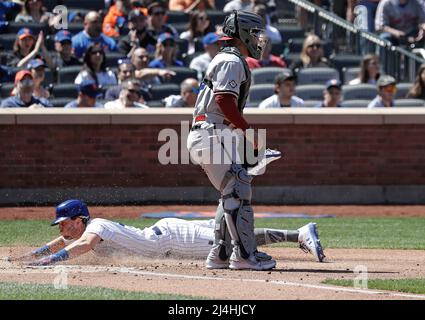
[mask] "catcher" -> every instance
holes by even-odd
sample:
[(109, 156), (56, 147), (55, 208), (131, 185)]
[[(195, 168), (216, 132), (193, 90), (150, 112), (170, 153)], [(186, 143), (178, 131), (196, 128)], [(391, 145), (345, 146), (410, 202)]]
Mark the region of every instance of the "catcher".
[[(35, 266), (48, 265), (80, 256), (92, 250), (96, 253), (103, 255), (115, 250), (119, 250), (144, 257), (166, 257), (171, 256), (187, 258), (204, 259), (208, 254), (214, 242), (214, 219), (189, 221), (173, 218), (167, 218), (159, 220), (153, 226), (141, 229), (100, 218), (91, 219), (87, 206), (81, 200), (68, 200), (56, 206), (56, 219), (50, 224), (53, 226), (58, 225), (61, 236), (41, 247), (23, 256), (17, 257), (9, 257), (8, 261), (19, 261)], [(256, 240), (259, 245), (288, 241), (293, 242), (298, 242), (303, 250), (312, 253), (318, 261), (322, 261), (324, 257), (318, 236), (315, 223), (310, 223), (297, 230), (255, 229)]]

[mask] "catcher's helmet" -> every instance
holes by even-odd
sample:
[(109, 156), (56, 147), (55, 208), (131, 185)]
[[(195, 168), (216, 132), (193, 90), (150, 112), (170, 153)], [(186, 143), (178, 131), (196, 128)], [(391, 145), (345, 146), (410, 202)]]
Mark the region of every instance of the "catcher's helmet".
[(251, 58), (260, 59), (263, 50), (267, 42), (265, 32), (265, 24), (262, 17), (254, 13), (241, 10), (235, 10), (227, 16), (225, 18), (223, 26), (223, 32), (227, 37), (221, 38), (224, 40), (231, 38), (238, 38), (245, 44)]
[(52, 226), (56, 225), (65, 220), (70, 219), (76, 217), (80, 217), (86, 221), (90, 219), (90, 215), (86, 204), (79, 200), (68, 200), (63, 202), (56, 207), (56, 218), (51, 224)]

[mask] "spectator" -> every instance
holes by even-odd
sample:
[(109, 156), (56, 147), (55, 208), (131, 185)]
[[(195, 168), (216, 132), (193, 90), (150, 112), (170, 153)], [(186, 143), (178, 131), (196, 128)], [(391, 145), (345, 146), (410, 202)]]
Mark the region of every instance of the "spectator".
[(170, 0), (169, 3), (169, 10), (176, 11), (180, 11), (188, 13), (193, 12), (191, 11), (196, 10), (203, 11), (213, 9), (215, 8), (215, 4), (214, 0)]
[(220, 47), (220, 43), (219, 39), (220, 37), (215, 33), (212, 32), (207, 34), (207, 35), (203, 37), (202, 41), (204, 48), (205, 53), (202, 54), (194, 58), (190, 63), (190, 68), (196, 70), (198, 74), (198, 80), (201, 82), (209, 65), (212, 60), (219, 51)]
[(188, 41), (188, 49), (187, 54), (193, 54), (195, 51), (195, 42), (200, 39), (208, 33), (212, 31), (209, 18), (206, 12), (195, 11), (191, 13), (189, 21), (188, 29), (180, 34), (180, 39), (184, 39)]
[(425, 101), (425, 64), (422, 64), (418, 70), (416, 78), (412, 88), (408, 91), (407, 98), (420, 99), (424, 99)]
[(163, 33), (171, 33), (174, 39), (178, 39), (179, 35), (176, 29), (170, 25), (166, 23), (165, 17), (166, 15), (166, 7), (162, 4), (158, 2), (154, 2), (148, 6), (148, 30), (150, 30), (152, 34), (156, 37)]
[(38, 98), (43, 98), (48, 99), (50, 95), (49, 91), (47, 90), (43, 87), (43, 83), (45, 79), (45, 68), (47, 67), (43, 60), (39, 59), (33, 59), (28, 63), (27, 68), (27, 69), (31, 71), (33, 77), (34, 85), (34, 91), (33, 95)]
[(272, 46), (272, 45), (271, 41), (267, 41), (260, 60), (257, 60), (251, 57), (247, 57), (246, 60), (248, 65), (250, 69), (254, 69), (264, 67), (280, 67), (284, 68), (287, 66), (284, 60), (278, 56), (271, 54)]
[(361, 29), (365, 29), (373, 33), (375, 32), (375, 18), (378, 5), (381, 0), (347, 0), (347, 9), (346, 18), (349, 22), (353, 23), (355, 20), (355, 15), (354, 10), (355, 12), (356, 7), (363, 6), (366, 10), (366, 16), (360, 16), (362, 23), (367, 22), (367, 27)]
[(80, 59), (83, 56), (90, 44), (94, 43), (98, 43), (102, 46), (103, 50), (117, 51), (117, 47), (114, 39), (111, 38), (102, 33), (102, 23), (100, 15), (95, 11), (91, 11), (85, 16), (84, 23), (84, 30), (80, 32), (72, 38), (72, 44), (76, 57)]
[(6, 28), (8, 24), (8, 15), (20, 9), (18, 4), (11, 1), (0, 1), (0, 33), (4, 33)]
[(16, 95), (10, 97), (2, 101), (0, 107), (5, 108), (12, 108), (25, 107), (32, 108), (53, 107), (48, 100), (43, 98), (37, 98), (33, 95), (34, 89), (34, 84), (33, 77), (30, 71), (26, 70), (22, 70), (16, 73), (15, 79)]
[(127, 16), (133, 8), (130, 0), (116, 0), (115, 4), (110, 7), (105, 17), (104, 17), (102, 29), (103, 33), (104, 34), (110, 37), (116, 38), (120, 36), (120, 31), (122, 27), (126, 24), (127, 20)]
[(282, 42), (282, 38), (280, 33), (277, 28), (274, 27), (270, 25), (269, 20), (270, 20), (267, 15), (267, 7), (263, 4), (254, 5), (253, 12), (261, 16), (265, 22), (266, 26), (266, 34), (272, 43), (280, 43)]
[(82, 70), (77, 76), (75, 80), (75, 84), (79, 84), (89, 79), (94, 81), (99, 86), (117, 85), (117, 80), (114, 73), (111, 71), (106, 69), (106, 57), (105, 53), (99, 44), (91, 44), (88, 48), (84, 56), (84, 65)]
[(158, 38), (155, 55), (155, 59), (150, 62), (149, 65), (150, 68), (164, 68), (176, 66), (181, 67), (185, 64), (181, 61), (176, 59), (177, 51), (177, 47), (175, 41), (173, 37), (170, 33), (162, 33)]
[(309, 34), (306, 38), (303, 44), (302, 50), (300, 54), (300, 59), (292, 63), (290, 67), (292, 70), (296, 71), (303, 68), (320, 67), (329, 67), (331, 66), (328, 60), (324, 57), (324, 53), (322, 43), (320, 38), (313, 34)]
[(140, 83), (145, 89), (152, 85), (157, 85), (162, 83), (161, 78), (168, 80), (176, 74), (172, 70), (153, 68), (149, 68), (149, 56), (147, 52), (144, 48), (139, 48), (134, 51), (131, 59), (132, 63), (135, 67), (135, 74), (136, 78), (143, 82)]
[(378, 6), (375, 21), (375, 25), (376, 31), (381, 32), (381, 38), (391, 41), (391, 43), (395, 45), (412, 44), (420, 42), (423, 40), (425, 25), (425, 11), (423, 6), (416, 0), (382, 0)]
[(368, 54), (364, 56), (360, 66), (359, 76), (349, 82), (349, 85), (355, 85), (364, 83), (371, 84), (376, 84), (380, 76), (380, 72), (379, 57), (374, 54)]
[(96, 99), (101, 93), (96, 83), (92, 80), (88, 80), (79, 84), (77, 87), (78, 93), (77, 99), (66, 104), (63, 108), (79, 108), (83, 107), (96, 108), (103, 108), (102, 104), (97, 102)]
[(140, 10), (136, 9), (130, 12), (128, 16), (128, 23), (129, 33), (120, 39), (118, 46), (120, 52), (130, 57), (137, 48), (141, 47), (146, 49), (148, 53), (154, 53), (157, 41), (147, 29), (146, 17)]
[(326, 108), (337, 107), (343, 107), (341, 106), (342, 96), (342, 84), (339, 80), (335, 79), (334, 79), (327, 81), (325, 90), (323, 91), (324, 100), (315, 107), (321, 108), (326, 107)]
[[(135, 78), (135, 69), (130, 59), (118, 59), (118, 85), (111, 87), (106, 91), (105, 96), (105, 100), (110, 101), (115, 100), (119, 98), (120, 91), (122, 90), (122, 83), (130, 79)], [(141, 84), (141, 93), (144, 100), (147, 101), (151, 99), (148, 89), (145, 89)]]
[(296, 86), (294, 74), (289, 70), (279, 73), (275, 78), (275, 88), (274, 90), (275, 94), (261, 102), (259, 105), (259, 109), (274, 108), (299, 107), (304, 107), (304, 101), (300, 98), (295, 95), (295, 86)]
[(56, 33), (54, 40), (55, 40), (55, 53), (52, 58), (53, 63), (55, 66), (60, 68), (68, 66), (81, 65), (81, 62), (73, 55), (72, 50), (72, 37), (71, 33), (67, 30), (63, 30)]
[(15, 22), (24, 23), (34, 23), (32, 22), (43, 24), (48, 24), (53, 15), (45, 11), (43, 7), (43, 0), (24, 0), (24, 4), (23, 4), (21, 12), (15, 17)]
[(250, 11), (252, 7), (251, 4), (251, 0), (232, 0), (228, 2), (227, 2), (223, 9), (223, 10), (225, 13), (229, 13), (233, 11), (234, 10), (243, 10)]
[(140, 92), (140, 84), (137, 80), (131, 79), (125, 81), (122, 85), (122, 91), (121, 91), (118, 99), (113, 101), (108, 102), (104, 105), (106, 109), (122, 109), (131, 107), (148, 108), (144, 103), (143, 99)]
[(199, 91), (199, 85), (197, 80), (193, 78), (188, 78), (181, 82), (180, 89), (181, 90), (180, 95), (171, 95), (162, 100), (166, 108), (172, 107), (187, 108), (185, 107), (194, 108), (195, 105)]
[(46, 62), (49, 68), (53, 69), (54, 65), (47, 49), (45, 45), (45, 41), (43, 31), (40, 31), (36, 41), (32, 31), (28, 28), (21, 28), (17, 34), (17, 38), (14, 44), (13, 48), (14, 56), (7, 62), (8, 66), (13, 67), (21, 67), (26, 66), (29, 61), (36, 58), (43, 58)]
[(387, 75), (383, 75), (377, 80), (378, 93), (377, 97), (369, 103), (368, 108), (394, 107), (394, 100), (395, 94), (397, 90), (396, 85), (396, 80), (391, 76)]

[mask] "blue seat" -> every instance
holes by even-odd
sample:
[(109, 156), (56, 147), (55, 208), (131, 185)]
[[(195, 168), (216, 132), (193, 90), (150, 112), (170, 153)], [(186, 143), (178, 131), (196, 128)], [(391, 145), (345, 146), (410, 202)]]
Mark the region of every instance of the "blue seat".
[(152, 100), (160, 100), (167, 97), (171, 95), (179, 95), (180, 93), (180, 86), (176, 84), (172, 83), (167, 83), (169, 84), (165, 84), (155, 85), (151, 87), (150, 92), (152, 96)]
[(307, 100), (313, 100), (322, 101), (323, 99), (323, 92), (325, 89), (325, 85), (317, 84), (311, 84), (309, 85), (298, 85), (296, 88), (296, 95), (306, 101)]
[(249, 92), (249, 96), (248, 100), (250, 103), (255, 102), (260, 102), (273, 95), (274, 93), (274, 84), (254, 84), (256, 85), (252, 85)]
[(298, 85), (315, 84), (325, 84), (328, 80), (335, 79), (339, 79), (339, 73), (336, 69), (330, 68), (304, 68), (299, 71), (297, 75)]
[(277, 67), (266, 67), (262, 68), (259, 68), (253, 69), (251, 74), (252, 76), (252, 83), (255, 84), (274, 84), (275, 80), (275, 77), (286, 70), (288, 71), (289, 69)]
[(342, 87), (344, 100), (368, 100), (370, 101), (374, 99), (377, 95), (377, 89), (375, 85), (369, 84), (360, 84), (358, 85), (345, 85)]

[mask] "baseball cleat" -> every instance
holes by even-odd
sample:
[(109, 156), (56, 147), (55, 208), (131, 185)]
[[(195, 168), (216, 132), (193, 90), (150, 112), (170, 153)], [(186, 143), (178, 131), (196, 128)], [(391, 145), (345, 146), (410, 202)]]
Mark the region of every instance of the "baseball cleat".
[(257, 165), (253, 167), (248, 169), (248, 174), (253, 176), (256, 175), (260, 175), (264, 173), (267, 165), (273, 161), (277, 160), (281, 158), (282, 154), (280, 151), (272, 149), (267, 148), (263, 156)]
[(272, 259), (268, 260), (260, 260), (254, 255), (249, 256), (247, 259), (242, 258), (240, 254), (240, 250), (239, 246), (234, 246), (232, 254), (230, 258), (230, 263), (229, 268), (233, 270), (252, 270), (263, 271), (273, 269), (276, 265), (276, 261)]
[(256, 251), (255, 250), (254, 255), (257, 259), (258, 260), (263, 261), (267, 261), (272, 260), (272, 257), (266, 253), (264, 252)]
[(220, 247), (220, 245), (215, 245), (210, 251), (207, 258), (205, 262), (205, 265), (207, 269), (225, 269), (229, 268), (229, 260), (222, 260), (219, 255)]
[(314, 255), (317, 261), (322, 262), (325, 257), (322, 246), (321, 245), (316, 226), (316, 223), (310, 223), (298, 229), (299, 235), (298, 240), (301, 248), (304, 252), (308, 252)]

